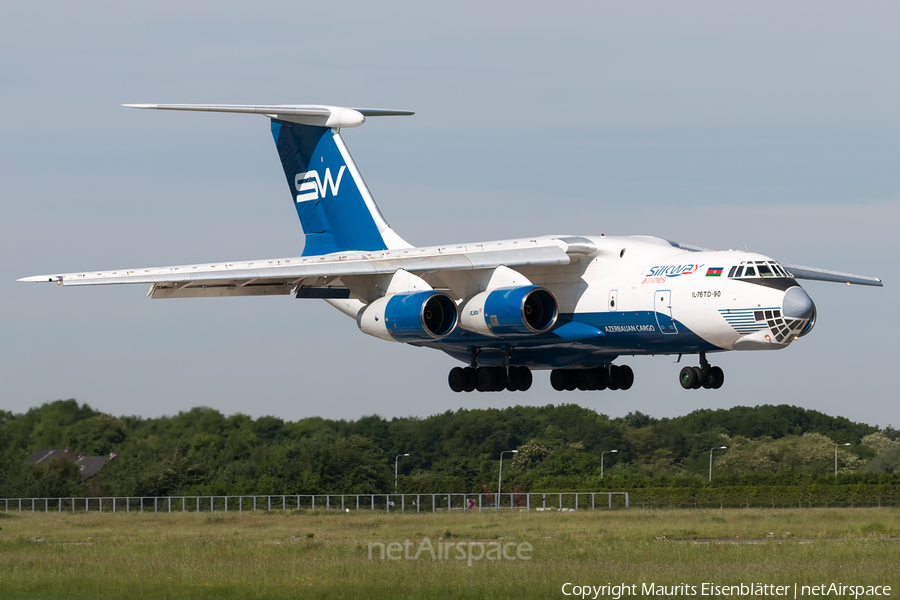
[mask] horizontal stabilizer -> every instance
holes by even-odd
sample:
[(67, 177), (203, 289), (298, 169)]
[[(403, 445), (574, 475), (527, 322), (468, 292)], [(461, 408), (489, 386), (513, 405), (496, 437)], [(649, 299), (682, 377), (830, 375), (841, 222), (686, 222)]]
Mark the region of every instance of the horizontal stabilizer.
[(392, 109), (350, 108), (326, 105), (265, 105), (195, 104), (126, 104), (122, 106), (144, 109), (212, 112), (261, 114), (275, 119), (303, 124), (333, 128), (358, 126), (364, 123), (366, 116), (402, 116), (413, 115), (414, 111)]

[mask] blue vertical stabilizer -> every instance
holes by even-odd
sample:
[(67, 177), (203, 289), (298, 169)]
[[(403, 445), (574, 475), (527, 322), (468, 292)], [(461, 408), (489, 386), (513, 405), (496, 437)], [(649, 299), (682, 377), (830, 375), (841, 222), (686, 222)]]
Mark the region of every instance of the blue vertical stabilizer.
[(338, 132), (332, 128), (301, 124), (272, 119), (271, 130), (305, 236), (304, 256), (328, 254), (337, 252), (366, 250), (371, 251), (388, 249), (382, 232), (388, 228), (370, 195)]

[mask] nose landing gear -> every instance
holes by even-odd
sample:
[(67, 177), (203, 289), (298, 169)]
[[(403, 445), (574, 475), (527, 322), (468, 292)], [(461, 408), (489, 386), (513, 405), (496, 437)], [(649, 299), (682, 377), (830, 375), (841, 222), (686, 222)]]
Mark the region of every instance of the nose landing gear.
[(718, 389), (724, 384), (724, 372), (719, 366), (710, 366), (706, 358), (705, 353), (701, 353), (700, 356), (701, 367), (695, 367), (687, 366), (681, 369), (679, 376), (679, 382), (684, 389)]

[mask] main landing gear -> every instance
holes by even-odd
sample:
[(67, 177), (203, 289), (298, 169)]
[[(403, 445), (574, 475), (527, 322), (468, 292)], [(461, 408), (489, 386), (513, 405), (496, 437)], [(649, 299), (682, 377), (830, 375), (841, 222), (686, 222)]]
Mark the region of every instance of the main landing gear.
[(610, 364), (606, 366), (588, 369), (556, 369), (551, 372), (550, 382), (552, 387), (558, 391), (572, 391), (577, 389), (582, 391), (609, 390), (628, 390), (634, 382), (634, 374), (631, 368), (626, 365), (619, 366)]
[(505, 366), (477, 366), (477, 359), (480, 352), (479, 348), (470, 348), (471, 366), (465, 368), (456, 367), (451, 370), (448, 377), (449, 386), (454, 392), (491, 391), (527, 391), (531, 387), (533, 380), (531, 371), (526, 367), (518, 367), (509, 365), (510, 356), (512, 351), (509, 347), (503, 347)]
[(533, 380), (531, 371), (526, 367), (519, 367), (511, 366), (507, 368), (503, 367), (456, 367), (451, 370), (448, 377), (449, 386), (454, 392), (491, 391), (526, 391), (531, 387)]
[(684, 389), (718, 389), (724, 384), (724, 372), (719, 366), (710, 366), (706, 358), (705, 353), (701, 353), (700, 356), (701, 367), (695, 367), (687, 366), (681, 369), (679, 376), (679, 382)]

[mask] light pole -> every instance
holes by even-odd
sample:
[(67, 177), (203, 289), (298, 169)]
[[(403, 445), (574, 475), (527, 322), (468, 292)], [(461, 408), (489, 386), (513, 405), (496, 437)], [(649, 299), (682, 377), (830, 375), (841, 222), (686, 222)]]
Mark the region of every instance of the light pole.
[(834, 474), (835, 480), (836, 480), (838, 472), (838, 448), (842, 446), (849, 446), (852, 444), (848, 443), (844, 443), (846, 444), (839, 444), (835, 446), (835, 461)]
[(405, 454), (400, 454), (395, 457), (395, 495), (398, 491), (398, 463), (400, 457), (406, 457), (411, 455), (407, 453)]
[(712, 459), (713, 451), (717, 449), (727, 449), (726, 445), (720, 447), (715, 447), (710, 449), (709, 470), (709, 480), (711, 483), (712, 473)]
[(518, 450), (510, 450), (506, 451), (502, 451), (500, 455), (500, 468), (498, 482), (498, 494), (496, 503), (495, 510), (499, 510), (500, 498), (502, 482), (502, 466), (503, 454), (508, 453), (518, 453)]
[(617, 450), (613, 450), (609, 451), (605, 451), (601, 452), (601, 480), (603, 479), (604, 473), (604, 467), (603, 458), (606, 453), (616, 453), (619, 451)]

